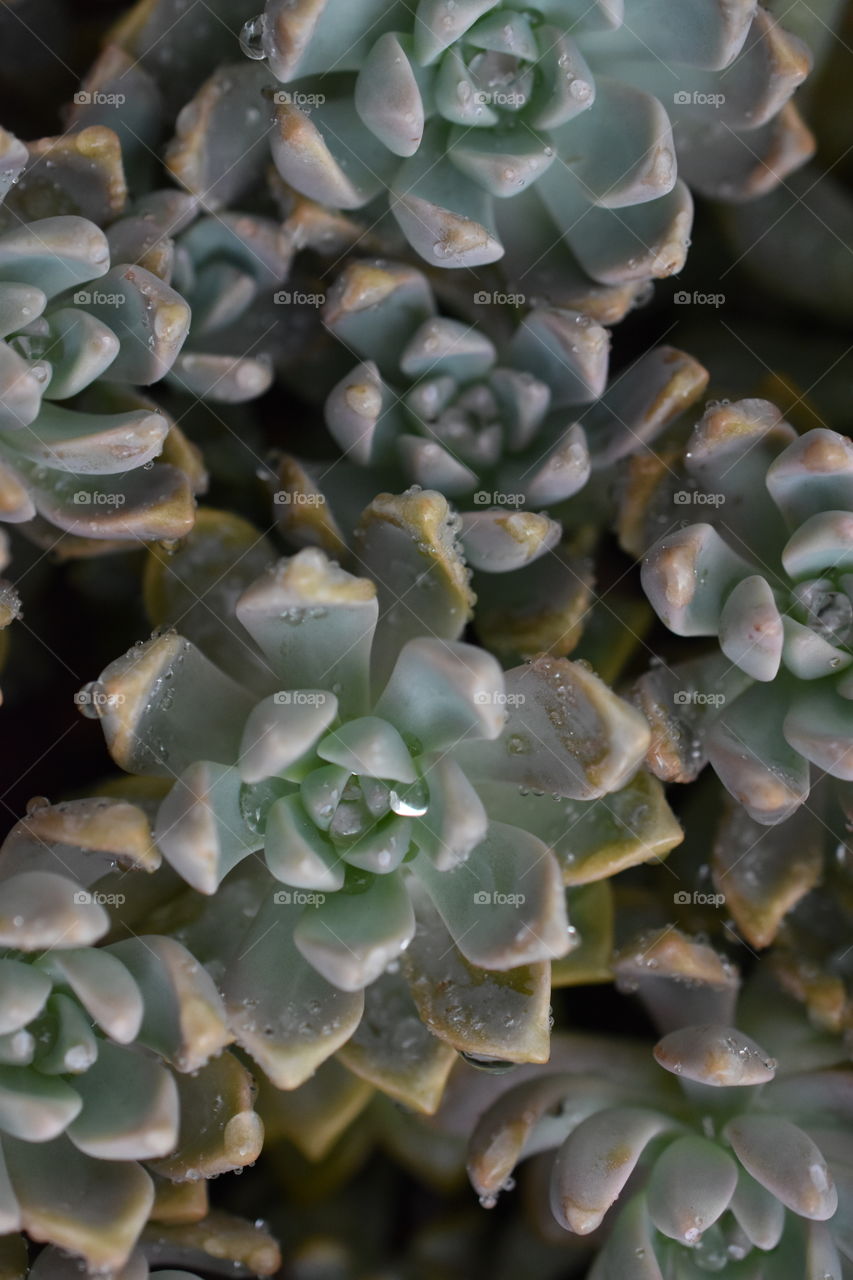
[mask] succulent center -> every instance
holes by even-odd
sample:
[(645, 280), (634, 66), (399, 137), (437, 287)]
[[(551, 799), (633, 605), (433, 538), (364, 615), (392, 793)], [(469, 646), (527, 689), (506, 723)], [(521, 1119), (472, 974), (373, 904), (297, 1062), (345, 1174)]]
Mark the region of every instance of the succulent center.
[(508, 113), (518, 112), (528, 103), (534, 88), (534, 70), (529, 62), (517, 56), (490, 50), (484, 52), (476, 51), (468, 58), (467, 65), (470, 79), (477, 102)]
[(414, 417), (420, 434), (435, 440), (462, 463), (478, 473), (495, 465), (501, 457), (504, 441), (498, 400), (486, 382), (476, 382), (462, 387), (448, 379), (435, 379), (420, 385), (409, 399), (409, 408)]
[(324, 824), (328, 818), (328, 835), (338, 846), (344, 846), (359, 839), (375, 828), (384, 819), (392, 815), (403, 817), (424, 816), (428, 807), (428, 793), (422, 780), (408, 786), (363, 775), (350, 774), (336, 803), (330, 798), (321, 807), (320, 815)]
[(796, 614), (801, 621), (817, 634), (835, 647), (849, 650), (853, 649), (853, 602), (846, 592), (838, 588), (830, 578), (820, 578), (801, 583), (794, 590), (793, 595)]
[[(346, 863), (363, 871), (383, 874), (392, 871), (411, 855), (413, 847), (413, 822), (427, 814), (430, 795), (416, 759), (423, 748), (413, 739), (405, 740), (389, 723), (375, 716), (336, 722), (323, 728), (302, 756), (258, 784), (242, 787), (242, 816), (254, 831), (268, 839), (271, 825), (281, 835), (284, 820), (284, 842), (297, 844), (306, 838), (328, 864)], [(286, 882), (287, 850), (279, 873)], [(315, 830), (311, 837), (305, 835), (308, 828)]]

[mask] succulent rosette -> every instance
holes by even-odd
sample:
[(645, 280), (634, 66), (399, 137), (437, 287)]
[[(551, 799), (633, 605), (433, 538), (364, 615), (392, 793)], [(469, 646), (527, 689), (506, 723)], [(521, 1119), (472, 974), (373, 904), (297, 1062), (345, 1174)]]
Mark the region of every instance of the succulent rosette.
[[(177, 773), (188, 762), (160, 809), (155, 836), (166, 858), (197, 889), (209, 895), (244, 857), (262, 850), (267, 866), (281, 884), (324, 900), (300, 912), (293, 939), (311, 964), (342, 990), (361, 990), (411, 942), (415, 923), (405, 886), (409, 870), (434, 894), (448, 916), (470, 931), (464, 949), (471, 960), (499, 968), (564, 954), (569, 939), (557, 863), (537, 837), (503, 822), (491, 822), (471, 780), (503, 775), (514, 794), (526, 778), (542, 781), (548, 765), (507, 705), (509, 682), (493, 657), (471, 646), (426, 636), (406, 642), (386, 679), (371, 680), (371, 648), (379, 614), (375, 586), (340, 570), (319, 551), (305, 549), (245, 590), (236, 607), (236, 619), (246, 631), (241, 672), (218, 672), (187, 640), (170, 635), (156, 639), (106, 670), (100, 681), (109, 702), (102, 723), (115, 757), (132, 770)], [(566, 672), (577, 693), (601, 698), (603, 771), (598, 782), (565, 746), (560, 759), (564, 776), (553, 778), (566, 794), (593, 798), (621, 785), (636, 769), (647, 735), (639, 717), (589, 674)], [(213, 717), (197, 738), (211, 758), (206, 763), (174, 737), (172, 707), (185, 673), (190, 694), (207, 702), (202, 681), (221, 691), (209, 704)], [(507, 912), (487, 913), (478, 924), (476, 896), (529, 873), (527, 910), (512, 901)], [(119, 697), (141, 674), (161, 683), (167, 704), (162, 715)], [(542, 697), (555, 684), (554, 718), (559, 714), (561, 669), (544, 666), (515, 673)], [(254, 689), (260, 680), (278, 688), (258, 702)]]
[[(465, 620), (444, 580), (440, 547), (422, 558), (423, 600), (413, 591), (409, 611), (386, 607), (387, 590), (342, 570), (318, 549), (307, 548), (256, 576), (261, 540), (206, 517), (198, 537), (154, 578), (161, 617), (180, 617), (199, 645), (169, 631), (138, 647), (103, 671), (96, 699), (109, 748), (123, 769), (169, 780), (154, 828), (163, 857), (201, 895), (211, 895), (210, 909), (185, 940), (206, 964), (211, 956), (239, 1037), (276, 1081), (293, 1088), (354, 1034), (365, 1008), (365, 988), (380, 980), (403, 986), (393, 998), (417, 1028), (419, 1015), (449, 1041), (493, 1057), (547, 1053), (548, 960), (568, 954), (581, 941), (567, 920), (564, 884), (586, 885), (635, 862), (665, 855), (682, 837), (655, 780), (637, 770), (649, 743), (644, 718), (603, 684), (587, 665), (544, 658), (505, 673), (489, 653), (456, 640)], [(405, 527), (400, 520), (377, 523), (364, 555), (379, 567), (395, 556), (410, 575)], [(384, 1043), (383, 1010), (393, 1004), (384, 990), (363, 1028)], [(245, 570), (222, 573), (223, 539), (234, 536), (228, 555), (245, 545)], [(248, 935), (223, 929), (240, 902), (254, 918)], [(442, 1007), (440, 974), (446, 991), (456, 991), (457, 1016)], [(432, 608), (433, 634), (426, 633), (417, 610)], [(274, 968), (282, 988), (267, 989), (262, 974)], [(393, 971), (403, 957), (412, 994)], [(478, 1020), (467, 1004), (488, 999)], [(509, 1005), (506, 1025), (492, 1022)], [(212, 607), (196, 603), (215, 590)]]
[(705, 194), (741, 198), (771, 187), (811, 152), (811, 141), (787, 101), (810, 67), (807, 49), (750, 0), (703, 0), (686, 15), (666, 0), (631, 6), (609, 2), (580, 7), (568, 0), (523, 5), (495, 0), (422, 0), (414, 6), (377, 0), (352, 6), (348, 0), (268, 0), (261, 15), (246, 25), (242, 44), (250, 57), (262, 59), (279, 84), (271, 150), (284, 181), (324, 205), (356, 210), (383, 196), (409, 244), (433, 266), (460, 268), (495, 262), (515, 235), (524, 243), (527, 265), (562, 238), (586, 275), (604, 284), (668, 275), (682, 266), (691, 225), (691, 201), (684, 178)]
[(565, 309), (538, 307), (524, 315), (508, 342), (497, 344), (477, 327), (441, 314), (428, 281), (420, 271), (401, 264), (374, 261), (351, 263), (331, 288), (323, 314), (324, 324), (360, 363), (335, 386), (325, 402), (326, 424), (345, 456), (341, 462), (303, 465), (287, 458), (280, 477), (290, 485), (279, 495), (280, 519), (287, 535), (304, 542), (321, 541), (330, 551), (344, 547), (362, 509), (381, 488), (394, 492), (416, 485), (443, 493), (460, 513), (459, 537), (468, 565), (487, 574), (515, 572), (552, 551), (561, 538), (560, 509), (588, 480), (592, 471), (614, 465), (629, 450), (654, 438), (702, 389), (707, 375), (695, 361), (669, 347), (659, 347), (625, 371), (608, 390), (609, 333), (589, 317)]
[(274, 219), (229, 211), (201, 217), (198, 199), (184, 192), (164, 188), (141, 197), (106, 233), (113, 255), (142, 265), (166, 285), (177, 290), (191, 308), (191, 322), (186, 342), (172, 363), (166, 377), (166, 384), (194, 398), (214, 403), (232, 404), (252, 400), (269, 389), (273, 379), (272, 355), (280, 336), (276, 331), (284, 313), (276, 302), (284, 296), (277, 291), (289, 273), (294, 239), (286, 227)]
[[(0, 231), (0, 303), (3, 313), (0, 386), (0, 518), (23, 523), (41, 540), (63, 541), (62, 533), (89, 539), (142, 540), (180, 536), (192, 526), (194, 503), (187, 473), (170, 463), (150, 465), (165, 450), (175, 452), (177, 433), (166, 418), (134, 390), (160, 380), (174, 362), (189, 329), (190, 310), (183, 298), (148, 270), (111, 257), (107, 236), (92, 220), (71, 214), (25, 220), (15, 215)], [(4, 179), (9, 186), (23, 173), (22, 193), (31, 191), (43, 166), (61, 163), (3, 133)]]
[(763, 1279), (846, 1275), (850, 1259), (851, 1174), (849, 1160), (849, 1067), (840, 1062), (838, 1043), (804, 1033), (794, 1009), (763, 981), (745, 994), (735, 1022), (736, 976), (711, 949), (670, 930), (637, 939), (617, 957), (616, 970), (628, 990), (638, 990), (657, 1021), (669, 1027), (643, 1062), (639, 1045), (611, 1045), (604, 1039), (576, 1037), (574, 1059), (558, 1072), (540, 1071), (506, 1091), (482, 1114), (470, 1142), (469, 1173), (484, 1203), (492, 1205), (517, 1162), (534, 1155), (553, 1217), (563, 1229), (584, 1237), (602, 1226), (606, 1234), (589, 1272), (590, 1280), (630, 1276), (635, 1280), (701, 1276), (709, 1272)]
[(123, 1267), (147, 1221), (155, 1200), (155, 1180), (202, 1178), (249, 1163), (259, 1152), (262, 1130), (251, 1104), (250, 1078), (242, 1066), (222, 1049), (232, 1040), (223, 1003), (209, 975), (180, 943), (168, 937), (132, 936), (101, 946), (136, 874), (153, 871), (159, 861), (144, 814), (133, 805), (105, 800), (77, 801), (53, 807), (38, 800), (0, 848), (2, 899), (0, 926), (0, 1155), (3, 1232), (25, 1229), (30, 1237), (78, 1254), (94, 1269)]
[(683, 636), (717, 636), (721, 652), (651, 677), (641, 697), (651, 705), (669, 694), (688, 717), (698, 708), (703, 721), (701, 753), (709, 759), (724, 784), (758, 822), (770, 824), (786, 819), (809, 795), (811, 765), (843, 781), (853, 779), (853, 689), (848, 670), (853, 659), (853, 595), (848, 571), (853, 489), (853, 446), (848, 438), (820, 427), (799, 437), (770, 402), (748, 400), (710, 409), (696, 427), (685, 452), (685, 466), (692, 485), (674, 497), (682, 513), (693, 498), (705, 507), (703, 523), (676, 524), (651, 547), (643, 562), (643, 585), (654, 608), (669, 630)]

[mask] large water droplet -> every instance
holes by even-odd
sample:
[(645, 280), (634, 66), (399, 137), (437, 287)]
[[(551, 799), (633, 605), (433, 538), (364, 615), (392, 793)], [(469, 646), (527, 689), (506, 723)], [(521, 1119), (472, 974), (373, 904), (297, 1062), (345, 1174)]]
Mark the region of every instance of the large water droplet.
[(239, 41), (242, 52), (250, 59), (261, 61), (267, 57), (264, 47), (264, 40), (266, 25), (266, 19), (264, 14), (260, 14), (245, 23), (240, 34)]

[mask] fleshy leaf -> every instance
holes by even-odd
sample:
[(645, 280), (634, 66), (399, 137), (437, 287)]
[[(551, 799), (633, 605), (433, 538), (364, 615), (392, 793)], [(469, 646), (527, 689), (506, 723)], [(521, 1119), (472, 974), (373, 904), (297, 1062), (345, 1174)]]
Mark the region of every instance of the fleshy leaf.
[(685, 1027), (669, 1033), (654, 1047), (655, 1060), (667, 1070), (681, 1077), (714, 1087), (746, 1086), (766, 1083), (775, 1076), (775, 1060), (769, 1058), (756, 1042), (736, 1029), (713, 1024)]
[(282, 562), (245, 591), (237, 603), (237, 617), (263, 651), (281, 687), (293, 689), (328, 688), (337, 695), (344, 715), (357, 714), (366, 706), (370, 648), (378, 611), (375, 586), (367, 580), (347, 574), (318, 550), (309, 548)]
[(354, 1033), (338, 1052), (338, 1059), (350, 1070), (406, 1106), (427, 1114), (433, 1114), (439, 1103), (451, 1068), (457, 1059), (453, 1050), (432, 1035), (422, 1022), (405, 981), (397, 971), (386, 971), (365, 993), (364, 1015)]
[(627, 786), (599, 799), (575, 800), (539, 794), (511, 783), (480, 782), (477, 789), (491, 817), (506, 822), (514, 822), (536, 835), (556, 854), (566, 885), (581, 885), (608, 877), (629, 866), (659, 860), (683, 840), (683, 833), (668, 805), (661, 785), (647, 772), (641, 770)]
[(431, 1032), (459, 1052), (480, 1058), (526, 1062), (547, 1062), (550, 1045), (550, 985), (547, 961), (503, 971), (485, 970), (469, 962), (459, 950), (432, 901), (423, 890), (413, 891), (418, 928), (402, 962), (420, 1017)]
[(466, 861), (454, 869), (439, 872), (423, 854), (415, 861), (414, 870), (427, 889), (462, 954), (471, 964), (502, 971), (564, 955), (571, 943), (558, 864), (540, 840), (519, 828), (491, 821), (484, 841), (472, 850)]
[(102, 1160), (144, 1160), (169, 1154), (175, 1147), (178, 1135), (179, 1103), (174, 1077), (164, 1066), (139, 1052), (107, 1043), (101, 1043), (96, 1061), (75, 1079), (75, 1088), (83, 1102), (82, 1112), (67, 1127), (68, 1137), (81, 1152)]
[(599, 1226), (610, 1207), (619, 1196), (648, 1144), (660, 1134), (677, 1127), (675, 1122), (661, 1113), (641, 1108), (612, 1108), (591, 1116), (581, 1122), (566, 1139), (556, 1156), (551, 1182), (551, 1208), (558, 1222), (567, 1229), (583, 1235), (588, 1234)]
[[(278, 1089), (297, 1089), (350, 1037), (360, 1022), (365, 1001), (361, 991), (345, 992), (332, 987), (294, 945), (293, 932), (302, 910), (297, 893), (279, 889), (272, 892), (253, 922), (226, 973), (224, 990), (231, 1026), (241, 1045), (252, 1055)], [(277, 975), (274, 986), (265, 979), (271, 972)]]
[(456, 539), (453, 513), (445, 497), (434, 491), (410, 491), (401, 495), (379, 494), (364, 510), (355, 532), (354, 546), (360, 567), (375, 581), (382, 621), (377, 630), (373, 654), (373, 679), (380, 682), (388, 677), (399, 654), (408, 640), (426, 633), (442, 640), (458, 640), (473, 611), (474, 597), (470, 587), (469, 574)]
[(172, 938), (145, 934), (113, 944), (109, 951), (129, 970), (143, 995), (144, 1013), (138, 1036), (140, 1042), (160, 1055), (182, 1072), (196, 1071), (230, 1042), (222, 1001), (211, 978), (185, 947)]
[(817, 1146), (803, 1130), (782, 1117), (758, 1115), (743, 1115), (734, 1118), (726, 1125), (725, 1134), (742, 1164), (750, 1174), (795, 1213), (819, 1221), (831, 1218), (836, 1211), (838, 1198), (831, 1174)]
[(734, 1160), (717, 1145), (706, 1138), (691, 1134), (679, 1138), (668, 1146), (656, 1162), (646, 1191), (649, 1213), (657, 1229), (670, 1238), (688, 1246), (698, 1241), (705, 1230), (716, 1222), (728, 1207), (738, 1179), (738, 1168)]
[(253, 1109), (253, 1087), (250, 1075), (234, 1055), (226, 1051), (196, 1072), (175, 1077), (180, 1101), (180, 1132), (176, 1151), (165, 1159), (152, 1162), (152, 1169), (163, 1176), (179, 1181), (213, 1177), (253, 1163), (259, 1155), (263, 1142), (263, 1124)]
[(154, 1195), (151, 1177), (136, 1163), (96, 1160), (76, 1150), (66, 1137), (45, 1145), (5, 1138), (3, 1146), (10, 1175), (21, 1209), (23, 1227), (34, 1240), (53, 1244), (84, 1257), (92, 1269), (119, 1269), (125, 1262), (149, 1214)]
[(500, 737), (493, 741), (460, 745), (454, 754), (473, 781), (504, 781), (576, 799), (593, 799), (624, 787), (639, 766), (648, 747), (651, 734), (643, 717), (605, 685), (587, 665), (543, 656), (506, 674), (507, 723)]
[(333, 985), (346, 992), (357, 992), (376, 979), (389, 963), (395, 960), (410, 942), (415, 928), (414, 916), (400, 872), (374, 877), (361, 894), (354, 896), (341, 892), (332, 895), (322, 903), (304, 908), (293, 934), (295, 944), (303, 956)]

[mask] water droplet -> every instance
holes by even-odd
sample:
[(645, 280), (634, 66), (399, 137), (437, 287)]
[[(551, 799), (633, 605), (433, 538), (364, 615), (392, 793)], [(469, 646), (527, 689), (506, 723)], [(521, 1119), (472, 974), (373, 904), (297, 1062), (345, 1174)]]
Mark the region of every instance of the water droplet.
[(264, 40), (266, 25), (266, 18), (264, 14), (260, 14), (245, 23), (240, 34), (239, 41), (242, 52), (250, 59), (260, 61), (265, 60)]

